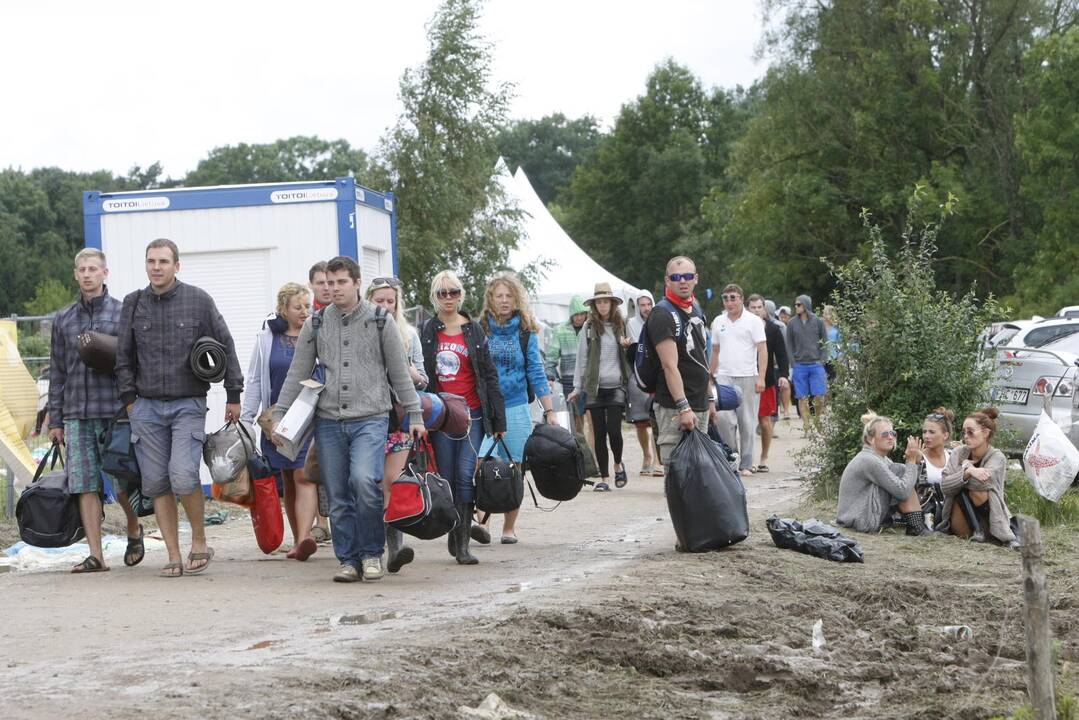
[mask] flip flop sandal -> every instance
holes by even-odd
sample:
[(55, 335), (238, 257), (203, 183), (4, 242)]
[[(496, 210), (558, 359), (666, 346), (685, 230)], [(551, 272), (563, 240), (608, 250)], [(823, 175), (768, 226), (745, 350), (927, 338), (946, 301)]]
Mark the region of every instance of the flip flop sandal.
[(94, 556), (89, 556), (71, 569), (71, 573), (77, 574), (99, 572), (106, 572), (111, 569), (105, 565)]
[(134, 538), (130, 537), (127, 538), (127, 546), (124, 555), (124, 564), (129, 567), (137, 566), (145, 557), (144, 536), (143, 526), (139, 524), (139, 536)]
[(615, 478), (614, 483), (616, 488), (621, 488), (625, 487), (628, 482), (628, 478), (627, 474), (624, 470), (620, 470), (615, 473)]
[(163, 566), (159, 574), (160, 577), (169, 578), (181, 577), (184, 573), (183, 562), (170, 562)]
[(758, 473), (768, 473), (769, 469), (767, 465), (763, 464), (759, 464), (761, 465), (757, 465), (754, 471)]
[[(200, 574), (206, 570), (214, 557), (215, 552), (212, 547), (208, 547), (206, 552), (200, 553), (191, 552), (188, 556), (188, 567), (184, 569), (184, 573), (190, 575), (195, 575)], [(206, 563), (196, 568), (189, 567), (193, 562), (205, 560)]]

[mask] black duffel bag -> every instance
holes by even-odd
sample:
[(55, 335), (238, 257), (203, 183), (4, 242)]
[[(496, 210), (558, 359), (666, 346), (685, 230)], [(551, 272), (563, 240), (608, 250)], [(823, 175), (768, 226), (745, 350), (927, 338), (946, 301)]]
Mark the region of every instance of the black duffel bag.
[[(475, 484), (475, 507), (488, 515), (495, 513), (506, 513), (519, 508), (523, 499), (524, 487), (523, 475), (517, 464), (494, 454), (500, 443), (507, 457), (513, 457), (501, 436), (492, 446), (486, 455), (478, 461), (474, 476)], [(482, 522), (486, 522), (486, 516)]]
[(727, 460), (721, 448), (699, 429), (685, 432), (667, 462), (665, 489), (670, 514), (677, 538), (676, 550), (698, 552), (722, 548), (744, 540), (748, 536), (749, 528), (745, 489), (739, 476)]
[(102, 447), (101, 454), (102, 470), (107, 474), (124, 482), (126, 487), (139, 482), (141, 477), (132, 439), (131, 425), (125, 409), (122, 408), (108, 425), (99, 438)]
[(455, 527), (459, 519), (449, 483), (435, 472), (429, 470), (430, 446), (426, 438), (415, 442), (406, 462), (405, 470), (391, 485), (390, 499), (384, 512), (385, 522), (404, 533), (426, 540), (438, 538), (446, 534)]
[[(66, 547), (84, 538), (85, 534), (79, 511), (78, 498), (68, 493), (66, 473), (59, 443), (54, 443), (50, 451), (39, 464), (32, 482), (21, 494), (16, 506), (16, 516), (21, 539), (29, 545), (46, 548)], [(60, 469), (55, 468), (59, 461)]]
[(543, 423), (535, 426), (524, 447), (524, 464), (531, 474), (537, 490), (545, 498), (558, 501), (573, 500), (585, 484), (595, 484), (586, 479), (583, 454), (573, 434), (561, 426)]

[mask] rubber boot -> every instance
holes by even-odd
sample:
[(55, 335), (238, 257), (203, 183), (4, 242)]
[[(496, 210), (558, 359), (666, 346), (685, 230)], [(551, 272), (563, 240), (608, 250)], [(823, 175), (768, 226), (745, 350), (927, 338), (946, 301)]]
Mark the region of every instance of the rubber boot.
[(925, 526), (923, 511), (918, 510), (919, 511), (903, 513), (903, 520), (906, 527), (906, 536), (925, 536), (932, 535), (933, 531)]
[(956, 498), (960, 505), (961, 510), (972, 532), (970, 539), (973, 542), (985, 542), (985, 534), (974, 507), (969, 497), (966, 492), (961, 491)]
[(387, 545), (387, 571), (390, 573), (396, 573), (405, 565), (413, 561), (414, 557), (414, 552), (412, 548), (403, 544), (403, 535), (400, 531), (386, 523), (385, 530)]
[(450, 533), (456, 536), (456, 559), (458, 564), (467, 565), (478, 564), (478, 560), (469, 551), (472, 510), (471, 505), (458, 503), (456, 507), (459, 519), (457, 524)]

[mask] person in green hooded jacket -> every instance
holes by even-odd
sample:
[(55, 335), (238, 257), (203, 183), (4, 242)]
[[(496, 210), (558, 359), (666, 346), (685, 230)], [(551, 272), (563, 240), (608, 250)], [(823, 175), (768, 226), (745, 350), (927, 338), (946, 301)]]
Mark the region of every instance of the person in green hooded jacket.
[[(546, 352), (546, 367), (548, 379), (559, 380), (562, 386), (564, 397), (568, 398), (573, 391), (578, 345), (578, 336), (588, 316), (589, 310), (581, 296), (573, 296), (570, 301), (570, 319), (554, 328)], [(582, 394), (574, 403), (567, 402), (573, 419), (576, 432), (585, 432), (585, 399)]]

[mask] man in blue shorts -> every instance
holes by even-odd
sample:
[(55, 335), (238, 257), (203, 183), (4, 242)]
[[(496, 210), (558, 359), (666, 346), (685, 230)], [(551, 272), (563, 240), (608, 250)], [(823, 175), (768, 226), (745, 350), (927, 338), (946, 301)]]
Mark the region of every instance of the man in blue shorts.
[(812, 396), (817, 423), (822, 416), (827, 388), (827, 380), (824, 365), (827, 354), (827, 335), (824, 322), (812, 312), (812, 302), (809, 295), (799, 295), (795, 303), (795, 315), (788, 321), (786, 333), (793, 365), (792, 374), (795, 395), (803, 421), (804, 428), (808, 432), (810, 420), (809, 400)]
[[(149, 285), (126, 296), (122, 310), (116, 368), (120, 394), (131, 422), (132, 440), (140, 470), (143, 494), (153, 498), (155, 513), (169, 557), (160, 574), (165, 578), (204, 572), (215, 552), (207, 546), (204, 523), (204, 500), (200, 477), (209, 383), (195, 375), (188, 360), (193, 346), (201, 337), (210, 336), (226, 348), (224, 388), (226, 392), (225, 421), (240, 421), (243, 379), (231, 334), (211, 295), (176, 278), (180, 268), (179, 250), (173, 241), (163, 238), (150, 241), (144, 258)], [(175, 496), (179, 497), (191, 526), (191, 547), (186, 564), (181, 561)]]

